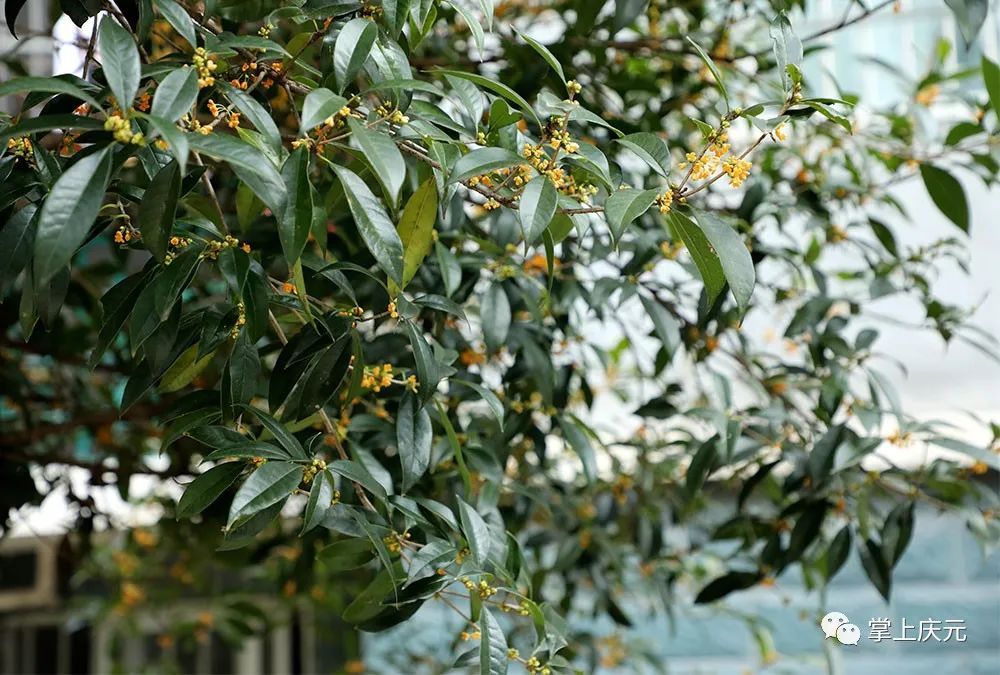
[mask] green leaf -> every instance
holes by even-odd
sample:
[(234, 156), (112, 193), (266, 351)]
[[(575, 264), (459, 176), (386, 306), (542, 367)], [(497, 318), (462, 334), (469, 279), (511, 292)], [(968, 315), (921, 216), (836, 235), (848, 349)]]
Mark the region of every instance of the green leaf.
[(845, 430), (843, 425), (837, 425), (830, 428), (820, 440), (816, 442), (809, 455), (808, 464), (810, 474), (815, 485), (820, 486), (829, 476), (835, 464), (836, 452), (842, 442)]
[(755, 270), (752, 258), (743, 239), (730, 225), (711, 213), (703, 211), (694, 211), (697, 221), (719, 259), (726, 279), (741, 311), (746, 312), (752, 295), (755, 283)]
[(291, 269), (300, 257), (308, 240), (313, 214), (313, 197), (312, 188), (309, 178), (309, 163), (310, 153), (307, 148), (302, 147), (293, 151), (286, 160), (281, 173), (288, 195), (287, 207), (279, 222), (278, 233), (287, 264)]
[(253, 414), (282, 447), (286, 449), (293, 458), (304, 459), (308, 459), (309, 456), (301, 444), (287, 428), (270, 415), (250, 405), (243, 405), (243, 409)]
[(554, 217), (558, 202), (558, 192), (550, 180), (544, 176), (538, 176), (530, 181), (524, 188), (519, 201), (519, 214), (523, 235), (527, 245), (532, 245), (539, 239)]
[(997, 118), (1000, 119), (1000, 66), (988, 58), (984, 55), (981, 61), (984, 83)]
[(890, 570), (883, 556), (882, 550), (878, 543), (872, 539), (857, 543), (863, 569), (874, 587), (885, 600), (889, 603), (891, 592), (891, 575)]
[(191, 18), (184, 9), (173, 0), (154, 0), (157, 8), (170, 25), (190, 44), (192, 48), (197, 47), (197, 40), (193, 22)]
[(171, 122), (155, 116), (135, 112), (135, 115), (149, 122), (156, 133), (150, 135), (151, 139), (160, 135), (168, 145), (168, 150), (178, 162), (181, 174), (185, 174), (187, 158), (189, 153), (189, 145), (186, 135)]
[(562, 66), (549, 49), (523, 32), (513, 28), (514, 32), (519, 36), (540, 55), (545, 62), (555, 71), (561, 81), (565, 84), (566, 78)]
[(423, 261), (430, 251), (434, 240), (433, 233), (437, 214), (438, 196), (434, 178), (429, 178), (420, 185), (407, 202), (397, 227), (398, 233), (403, 246), (403, 265), (402, 286), (405, 287), (413, 278)]
[(259, 149), (235, 136), (215, 133), (207, 135), (193, 134), (186, 135), (191, 148), (216, 159), (227, 162), (240, 179), (247, 184), (262, 201), (276, 214), (283, 213), (286, 207), (288, 196), (282, 177), (275, 165), (262, 156)]
[(456, 497), (458, 506), (462, 532), (468, 544), (473, 557), (480, 568), (484, 568), (489, 557), (491, 536), (489, 528), (482, 516), (470, 505), (460, 498)]
[(785, 11), (781, 11), (771, 24), (769, 31), (770, 36), (773, 42), (773, 47), (778, 71), (781, 75), (784, 88), (786, 92), (791, 92), (792, 84), (788, 71), (788, 65), (792, 65), (800, 69), (803, 56), (803, 51), (801, 42), (794, 32)]
[(817, 501), (807, 506), (798, 517), (791, 533), (785, 560), (791, 562), (799, 560), (813, 541), (817, 539), (829, 505), (824, 501)]
[(167, 370), (163, 375), (160, 382), (159, 391), (167, 393), (177, 391), (187, 386), (207, 367), (214, 357), (214, 351), (198, 359), (198, 345), (196, 344), (187, 348)]
[(369, 492), (380, 500), (384, 501), (388, 495), (386, 490), (371, 474), (366, 468), (357, 462), (346, 460), (338, 460), (329, 464), (328, 468), (335, 473), (344, 477), (351, 481), (359, 484)]
[(480, 641), (480, 675), (506, 675), (508, 670), (507, 642), (501, 627), (488, 608), (484, 606), (480, 613), (481, 636)]
[(225, 460), (231, 458), (241, 458), (245, 459), (258, 458), (281, 460), (290, 460), (291, 458), (286, 451), (270, 443), (254, 441), (247, 439), (239, 444), (220, 447), (211, 452), (203, 458), (202, 462)]
[(496, 418), (501, 431), (503, 430), (504, 422), (504, 408), (503, 404), (494, 392), (476, 383), (464, 380), (456, 379), (452, 381), (457, 382), (474, 390), (487, 404), (493, 414)]
[(485, 147), (472, 150), (458, 159), (452, 168), (449, 182), (462, 182), (474, 176), (490, 173), (496, 169), (510, 167), (523, 163), (524, 159), (520, 155), (504, 148), (492, 147)]
[(368, 58), (378, 32), (376, 25), (373, 21), (363, 18), (355, 18), (345, 24), (338, 35), (333, 52), (334, 72), (341, 93), (360, 71)]
[(630, 187), (613, 192), (605, 202), (605, 215), (614, 240), (616, 244), (621, 238), (626, 227), (633, 221), (647, 211), (654, 202), (660, 190), (656, 189), (644, 190), (637, 190)]
[(910, 542), (913, 532), (915, 502), (897, 504), (888, 515), (885, 520), (882, 531), (882, 550), (883, 556), (890, 569), (894, 568), (898, 563)]
[(150, 112), (155, 116), (170, 122), (175, 122), (183, 116), (188, 113), (197, 100), (198, 94), (197, 74), (194, 68), (180, 68), (170, 72), (156, 88)]
[(436, 390), (442, 376), (441, 370), (427, 341), (418, 328), (413, 323), (406, 321), (405, 328), (414, 356), (421, 399), (425, 401), (429, 400)]
[(318, 554), (319, 562), (330, 572), (338, 572), (356, 569), (372, 561), (375, 555), (370, 542), (360, 538), (337, 541), (321, 549)]
[(397, 448), (402, 468), (402, 487), (403, 493), (414, 485), (425, 473), (430, 464), (431, 455), (432, 433), (430, 417), (415, 395), (408, 391), (403, 397), (397, 414), (396, 427)]
[(665, 141), (656, 134), (648, 132), (638, 132), (614, 140), (633, 152), (641, 159), (655, 172), (666, 179), (669, 175), (671, 160), (670, 153)]
[(834, 538), (829, 547), (826, 554), (826, 563), (825, 576), (828, 581), (832, 579), (842, 567), (846, 561), (850, 553), (852, 537), (851, 524), (844, 525)]
[(347, 104), (347, 100), (326, 88), (317, 88), (307, 94), (303, 106), (300, 127), (300, 135), (304, 135), (313, 128), (323, 123), (327, 118), (332, 116)]
[(354, 172), (344, 167), (333, 165), (333, 169), (342, 183), (349, 207), (359, 231), (369, 250), (379, 265), (394, 282), (401, 286), (403, 271), (403, 247), (399, 235), (381, 203), (372, 193), (366, 184)]
[(280, 132), (269, 111), (250, 95), (226, 82), (215, 84), (222, 89), (226, 95), (264, 138), (268, 142), (268, 146), (280, 157), (283, 151)]
[(176, 519), (187, 518), (199, 513), (216, 500), (236, 479), (242, 472), (245, 465), (241, 462), (228, 462), (214, 467), (198, 477), (189, 484), (177, 505), (176, 514)]
[(672, 211), (668, 216), (667, 220), (676, 237), (681, 239), (690, 252), (693, 260), (704, 283), (709, 306), (713, 304), (725, 287), (726, 279), (722, 264), (707, 238), (700, 228), (688, 217), (676, 211)]
[(180, 193), (181, 181), (179, 166), (176, 160), (170, 160), (153, 178), (143, 196), (138, 213), (139, 228), (142, 236), (142, 241), (157, 260), (164, 261), (167, 252), (169, 239), (174, 221), (177, 204)]
[(140, 83), (141, 63), (139, 53), (130, 32), (118, 24), (111, 16), (105, 15), (99, 26), (98, 46), (105, 76), (121, 110), (126, 110), (131, 107)]
[(501, 283), (497, 282), (488, 286), (481, 298), (480, 305), (480, 317), (482, 325), (484, 339), (488, 348), (492, 350), (497, 350), (506, 342), (512, 322), (512, 314), (509, 300)]
[(61, 175), (56, 181), (42, 206), (35, 241), (34, 274), (36, 286), (44, 286), (69, 263), (77, 249), (84, 241), (97, 216), (111, 175), (111, 154), (108, 146), (80, 159)]
[(228, 396), (223, 398), (233, 405), (248, 405), (257, 392), (257, 381), (261, 371), (261, 365), (259, 355), (248, 330), (242, 330), (235, 342), (227, 365), (228, 383)]
[(711, 582), (700, 591), (695, 600), (696, 605), (715, 601), (735, 591), (748, 589), (757, 584), (764, 576), (759, 572), (737, 571), (731, 571)]
[(974, 42), (979, 32), (986, 21), (989, 10), (989, 0), (945, 0), (945, 4), (952, 10), (963, 38), (967, 46)]
[(945, 170), (923, 162), (920, 166), (920, 173), (926, 188), (931, 198), (940, 211), (950, 220), (964, 232), (969, 233), (969, 208), (964, 190), (960, 182), (951, 174)]
[(482, 25), (472, 12), (459, 1), (451, 1), (447, 3), (459, 13), (465, 22), (473, 36), (477, 48), (480, 53), (484, 50), (485, 35)]
[(38, 209), (35, 204), (27, 204), (24, 208), (19, 210), (10, 217), (0, 230), (0, 288), (5, 290), (8, 286), (24, 268), (30, 258), (35, 239)]
[(303, 477), (303, 468), (299, 464), (283, 461), (268, 461), (249, 476), (240, 487), (233, 499), (230, 509), (227, 523), (229, 527), (240, 518), (252, 515), (284, 500), (297, 488)]
[(657, 300), (640, 294), (640, 300), (647, 314), (653, 322), (654, 332), (667, 352), (672, 355), (680, 345), (680, 322)]
[(518, 107), (529, 118), (540, 128), (542, 125), (530, 104), (516, 92), (508, 86), (487, 77), (465, 71), (440, 69), (433, 71), (439, 74), (451, 76), (467, 80), (481, 87), (489, 90), (501, 96)]
[(0, 84), (0, 98), (13, 94), (25, 92), (40, 93), (65, 94), (87, 103), (95, 110), (104, 110), (99, 101), (77, 85), (55, 77), (19, 77)]
[(328, 470), (324, 470), (317, 473), (312, 482), (306, 506), (303, 515), (303, 526), (300, 535), (305, 533), (321, 524), (332, 503), (334, 492), (334, 477)]
[(565, 438), (573, 450), (581, 460), (584, 474), (588, 484), (592, 484), (597, 478), (597, 468), (596, 455), (587, 433), (576, 419), (571, 417), (559, 417), (559, 424)]
[(364, 125), (353, 118), (349, 118), (348, 123), (352, 136), (358, 143), (366, 161), (372, 168), (387, 197), (389, 202), (393, 209), (398, 207), (401, 189), (406, 176), (406, 164), (395, 143), (390, 136), (384, 133), (368, 130)]
[(716, 84), (726, 103), (727, 110), (729, 106), (729, 99), (728, 92), (721, 74), (711, 57), (689, 36), (685, 39), (690, 43), (711, 73), (715, 80)]

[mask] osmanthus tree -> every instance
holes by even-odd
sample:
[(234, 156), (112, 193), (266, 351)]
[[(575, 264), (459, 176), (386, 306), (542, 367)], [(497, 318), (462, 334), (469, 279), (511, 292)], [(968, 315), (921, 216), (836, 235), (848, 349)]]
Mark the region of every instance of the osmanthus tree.
[[(460, 663), (503, 674), (512, 662), (534, 674), (593, 667), (600, 651), (567, 616), (607, 615), (620, 625), (690, 600), (708, 603), (800, 568), (809, 587), (823, 587), (853, 555), (885, 597), (912, 530), (916, 502), (954, 511), (985, 541), (997, 538), (996, 495), (968, 477), (997, 467), (996, 448), (972, 447), (905, 413), (881, 369), (893, 358), (865, 308), (878, 299), (903, 295), (926, 309), (916, 326), (993, 351), (994, 340), (967, 323), (971, 312), (936, 297), (934, 279), (942, 265), (963, 264), (970, 207), (954, 171), (995, 184), (1000, 71), (993, 62), (956, 70), (946, 40), (933, 45), (919, 81), (894, 74), (909, 95), (892, 109), (855, 114), (857, 96), (818, 97), (821, 82), (803, 80), (802, 54), (894, 3), (847, 3), (840, 22), (798, 38), (786, 13), (807, 6), (799, 2), (509, 2), (267, 0), (64, 2), (60, 8), (78, 23), (99, 12), (80, 76), (16, 77), (0, 84), (0, 95), (18, 95), (19, 114), (2, 120), (0, 270), (3, 304), (2, 435), (3, 512), (66, 490), (84, 533), (105, 524), (97, 501), (68, 472), (88, 468), (91, 488), (114, 484), (127, 499), (131, 477), (146, 474), (184, 487), (181, 498), (155, 497), (167, 514), (157, 530), (132, 533), (121, 550), (94, 554), (113, 568), (115, 611), (128, 612), (187, 584), (219, 594), (197, 565), (230, 564), (258, 594), (277, 581), (284, 596), (340, 605), (344, 620), (367, 632), (399, 625), (429, 601), (454, 610), (457, 630), (440, 638)], [(924, 182), (933, 202), (957, 227), (954, 237), (915, 247), (872, 213), (907, 210), (887, 188), (909, 178)], [(939, 446), (958, 460), (889, 462), (873, 456), (885, 440), (903, 447)], [(949, 2), (970, 42), (986, 2)], [(244, 600), (226, 609), (233, 632), (252, 629)], [(783, 344), (750, 339), (741, 326), (767, 324)], [(941, 107), (953, 121), (940, 137), (926, 120)], [(639, 657), (617, 648), (600, 652), (606, 665)], [(25, 3), (6, 1), (9, 26)]]

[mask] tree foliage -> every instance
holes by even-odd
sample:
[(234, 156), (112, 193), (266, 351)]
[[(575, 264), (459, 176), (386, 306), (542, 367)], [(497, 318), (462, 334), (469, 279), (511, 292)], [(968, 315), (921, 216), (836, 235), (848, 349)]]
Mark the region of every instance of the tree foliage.
[[(497, 674), (518, 660), (532, 672), (564, 672), (594, 656), (565, 618), (573, 607), (629, 625), (629, 611), (661, 611), (687, 599), (709, 603), (800, 568), (809, 586), (823, 586), (855, 555), (884, 597), (912, 530), (915, 502), (956, 510), (982, 539), (996, 538), (995, 495), (964, 478), (998, 466), (995, 452), (951, 438), (946, 428), (907, 416), (883, 371), (893, 360), (865, 308), (879, 298), (906, 296), (926, 309), (919, 327), (993, 351), (995, 342), (968, 322), (970, 311), (937, 298), (933, 279), (943, 264), (963, 263), (971, 209), (953, 167), (994, 186), (999, 70), (988, 58), (981, 70), (952, 68), (945, 41), (918, 82), (906, 81), (909, 103), (855, 116), (856, 94), (825, 97), (803, 75), (803, 53), (890, 4), (868, 2), (825, 31), (799, 37), (783, 8), (807, 3), (666, 3), (570, 1), (541, 12), (525, 3), (261, 1), (142, 0), (103, 13), (81, 76), (19, 77), (0, 84), (0, 95), (21, 94), (20, 113), (0, 125), (0, 282), (4, 355), (2, 382), (4, 510), (35, 502), (68, 481), (66, 466), (90, 469), (92, 486), (114, 483), (127, 498), (130, 475), (148, 474), (184, 484), (179, 501), (162, 496), (164, 541), (193, 532), (202, 541), (188, 553), (246, 568), (257, 563), (237, 550), (297, 547), (300, 562), (275, 568), (288, 596), (350, 579), (343, 619), (365, 631), (405, 622), (424, 602), (445, 601), (465, 618), (461, 634), (481, 647), (460, 661)], [(888, 188), (907, 179), (922, 180), (934, 203), (957, 228), (953, 237), (915, 247), (876, 216), (876, 205), (910, 215)], [(874, 458), (884, 442), (942, 447), (963, 457), (897, 465)], [(119, 608), (131, 609), (152, 593), (156, 570), (119, 565)], [(966, 111), (941, 139), (921, 124), (940, 95)], [(82, 524), (101, 517), (87, 495), (70, 490)], [(743, 326), (765, 322), (780, 345), (750, 338)], [(62, 10), (82, 23), (92, 3), (62, 2)], [(129, 544), (151, 560), (151, 544)], [(6, 2), (9, 20), (25, 3)]]

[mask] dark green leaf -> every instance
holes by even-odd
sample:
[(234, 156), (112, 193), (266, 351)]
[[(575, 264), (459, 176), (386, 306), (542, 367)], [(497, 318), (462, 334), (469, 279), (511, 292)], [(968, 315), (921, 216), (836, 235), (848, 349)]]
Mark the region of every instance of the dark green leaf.
[(731, 571), (711, 582), (700, 591), (695, 600), (695, 604), (704, 604), (720, 599), (733, 592), (753, 587), (764, 577), (760, 572), (736, 571)]
[(432, 432), (430, 417), (415, 394), (407, 392), (403, 397), (397, 414), (396, 427), (397, 448), (402, 468), (402, 491), (406, 491), (416, 483), (429, 467), (431, 456)]
[(508, 669), (507, 642), (501, 627), (488, 608), (483, 607), (480, 614), (481, 635), (480, 642), (480, 675), (506, 675)]
[(491, 350), (497, 350), (505, 343), (511, 326), (512, 316), (509, 300), (501, 283), (497, 282), (487, 287), (481, 299), (480, 306), (480, 317), (482, 324), (483, 334), (487, 347)]
[(228, 522), (230, 526), (239, 518), (249, 516), (286, 499), (298, 486), (302, 479), (303, 469), (301, 465), (283, 461), (268, 461), (249, 476), (240, 487), (233, 499), (229, 513)]
[(504, 148), (490, 147), (473, 149), (458, 159), (452, 169), (449, 182), (462, 182), (472, 177), (487, 174), (498, 169), (518, 165), (524, 161), (520, 155)]
[(696, 219), (704, 234), (710, 243), (721, 264), (723, 271), (739, 307), (743, 312), (747, 311), (755, 283), (755, 268), (749, 251), (744, 241), (731, 226), (713, 214), (703, 211), (696, 211)]
[(312, 482), (306, 507), (303, 514), (303, 526), (301, 535), (321, 524), (326, 514), (330, 509), (334, 495), (334, 477), (327, 469), (317, 473)]
[(169, 122), (175, 122), (188, 112), (197, 100), (198, 92), (197, 76), (194, 68), (180, 68), (170, 72), (157, 87), (153, 99), (151, 110), (151, 114)]
[(191, 18), (184, 9), (173, 0), (155, 0), (155, 3), (160, 12), (167, 21), (177, 32), (182, 37), (194, 48), (198, 46), (193, 22)]
[(282, 176), (287, 191), (288, 199), (284, 215), (279, 222), (279, 237), (288, 267), (292, 268), (301, 255), (309, 236), (313, 213), (313, 198), (309, 174), (309, 150), (303, 147), (293, 151), (286, 161), (282, 169)]
[(393, 209), (398, 207), (401, 189), (406, 176), (406, 165), (401, 154), (392, 138), (385, 133), (367, 129), (365, 125), (350, 117), (348, 123), (352, 136), (358, 143), (366, 161), (372, 168), (387, 197), (389, 202)]
[(725, 287), (726, 279), (721, 262), (704, 233), (690, 218), (673, 210), (668, 216), (668, 221), (676, 237), (681, 239), (690, 252), (693, 260), (704, 282), (709, 305), (712, 305)]
[(111, 149), (106, 147), (77, 161), (57, 179), (41, 208), (35, 244), (34, 273), (37, 286), (45, 285), (70, 262), (77, 248), (82, 244), (95, 220), (111, 175)]
[(460, 498), (456, 497), (458, 503), (459, 515), (463, 533), (475, 560), (481, 569), (485, 566), (490, 553), (491, 543), (490, 530), (482, 516), (470, 505)]
[(162, 262), (165, 258), (167, 252), (169, 239), (173, 225), (181, 184), (181, 176), (177, 160), (170, 160), (154, 177), (144, 194), (139, 209), (139, 226), (143, 242), (156, 259)]
[(926, 188), (931, 198), (943, 214), (964, 232), (969, 233), (969, 209), (964, 190), (960, 182), (951, 174), (943, 169), (930, 164), (922, 163), (920, 167), (920, 173)]
[(347, 104), (347, 100), (326, 88), (316, 88), (306, 96), (303, 106), (300, 127), (300, 134), (304, 135), (308, 131), (321, 124), (328, 118), (332, 116)]
[(519, 216), (523, 234), (526, 244), (531, 245), (538, 240), (549, 225), (553, 218), (558, 204), (558, 192), (550, 180), (544, 176), (538, 176), (530, 181), (524, 188), (519, 201)]
[(620, 240), (625, 229), (631, 222), (646, 212), (653, 203), (659, 193), (658, 189), (638, 190), (630, 188), (626, 188), (613, 192), (605, 202), (605, 215), (615, 243)]
[(341, 93), (360, 71), (369, 55), (378, 32), (376, 25), (373, 21), (363, 18), (356, 18), (347, 22), (340, 31), (335, 44), (333, 54), (334, 72)]
[(332, 167), (343, 185), (350, 209), (358, 229), (368, 248), (381, 268), (395, 282), (401, 286), (403, 271), (403, 247), (399, 235), (381, 203), (372, 193), (366, 184), (351, 170), (338, 166)]
[(187, 487), (177, 506), (176, 513), (177, 519), (190, 517), (199, 513), (212, 503), (233, 483), (243, 470), (244, 464), (240, 462), (229, 462), (214, 467), (191, 482)]

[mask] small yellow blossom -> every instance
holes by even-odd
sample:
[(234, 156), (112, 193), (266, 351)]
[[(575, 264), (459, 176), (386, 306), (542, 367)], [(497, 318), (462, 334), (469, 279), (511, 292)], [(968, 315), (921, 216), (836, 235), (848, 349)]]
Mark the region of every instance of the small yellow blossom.
[(733, 187), (739, 187), (745, 181), (749, 174), (752, 164), (747, 160), (739, 158), (734, 156), (730, 156), (723, 162), (722, 167), (723, 172), (730, 177), (729, 185)]

